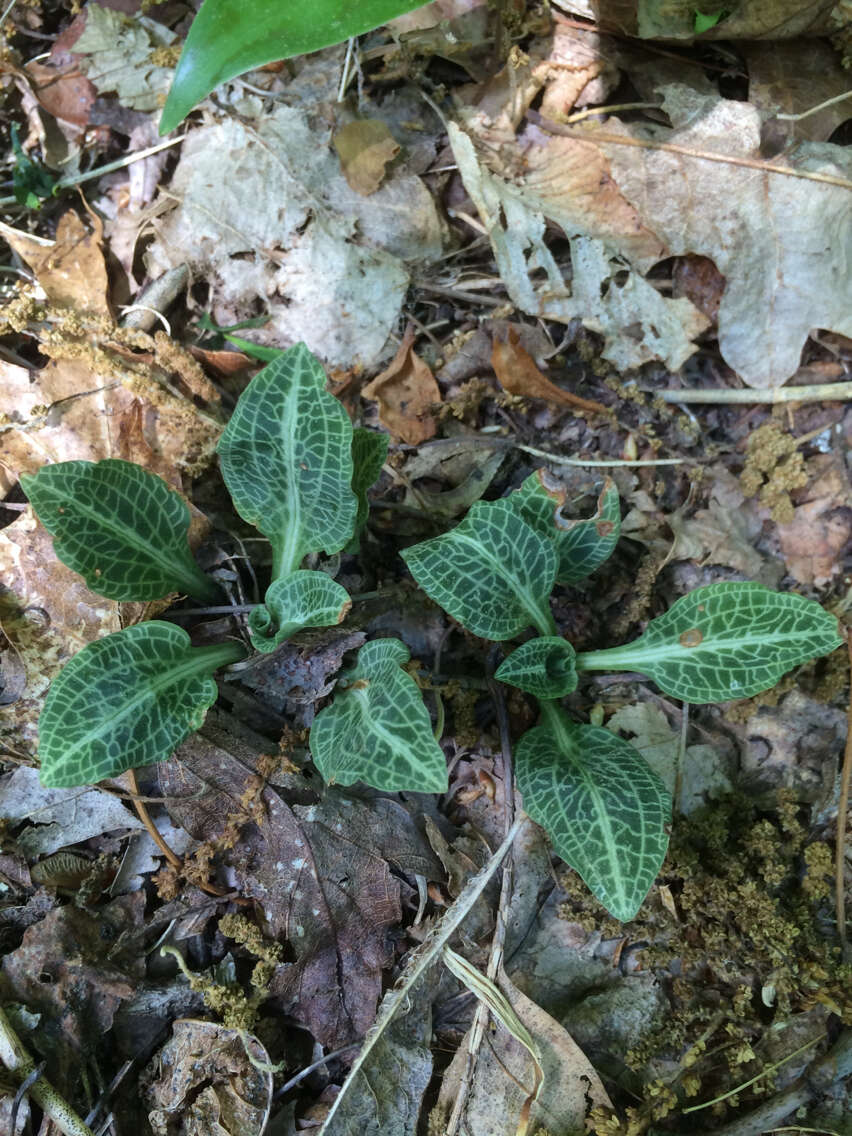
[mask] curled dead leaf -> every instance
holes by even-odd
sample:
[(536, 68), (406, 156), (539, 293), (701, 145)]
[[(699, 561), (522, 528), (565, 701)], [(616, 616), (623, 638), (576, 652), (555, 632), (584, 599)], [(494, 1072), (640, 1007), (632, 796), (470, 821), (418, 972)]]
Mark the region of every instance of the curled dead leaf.
[(508, 393), (522, 397), (543, 399), (552, 403), (590, 412), (608, 414), (607, 408), (599, 402), (584, 399), (558, 387), (542, 374), (533, 359), (521, 345), (516, 330), (509, 328), (506, 341), (495, 339), (492, 350), (491, 363), (500, 384)]
[(380, 421), (389, 431), (404, 442), (416, 445), (435, 435), (436, 427), (430, 408), (441, 401), (441, 392), (428, 365), (413, 351), (414, 327), (409, 325), (395, 357), (387, 368), (362, 389), (363, 396), (378, 401)]

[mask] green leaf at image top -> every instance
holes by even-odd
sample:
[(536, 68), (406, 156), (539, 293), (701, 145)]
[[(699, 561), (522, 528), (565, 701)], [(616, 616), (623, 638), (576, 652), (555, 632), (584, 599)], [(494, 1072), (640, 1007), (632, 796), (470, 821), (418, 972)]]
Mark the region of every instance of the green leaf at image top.
[(621, 525), (619, 495), (613, 482), (607, 478), (599, 498), (596, 515), (588, 520), (565, 520), (561, 512), (566, 500), (566, 489), (553, 480), (545, 469), (541, 469), (527, 479), (521, 487), (507, 498), (522, 517), (542, 534), (554, 542), (559, 558), (556, 581), (561, 584), (574, 584), (590, 575), (608, 559), (618, 543)]
[(44, 466), (34, 475), (21, 475), (21, 484), (42, 524), (54, 539), (54, 549), (59, 560), (82, 576), (92, 591), (117, 601), (147, 601), (161, 598), (172, 592), (185, 592), (201, 600), (214, 601), (219, 593), (217, 585), (196, 566), (187, 539), (190, 522), (189, 508), (179, 494), (171, 490), (162, 479), (133, 463), (114, 458), (97, 462), (71, 461)]
[(160, 135), (172, 131), (196, 105), (221, 83), (268, 63), (319, 50), (372, 30), (402, 14), (422, 6), (421, 2), (404, 0), (313, 0), (308, 4), (291, 0), (205, 0), (190, 29), (160, 121)]
[(750, 697), (775, 685), (789, 669), (831, 652), (843, 644), (837, 619), (815, 602), (793, 593), (778, 593), (754, 582), (722, 582), (699, 588), (678, 599), (667, 612), (651, 621), (642, 637), (624, 646), (577, 655), (577, 670), (635, 670), (651, 678), (664, 693), (691, 703), (705, 703)]
[(575, 666), (575, 652), (571, 644), (562, 638), (550, 636), (540, 636), (520, 646), (507, 657), (495, 672), (495, 676), (499, 681), (513, 685), (540, 699), (560, 699), (575, 690), (578, 682)]
[(556, 634), (549, 606), (549, 598), (556, 574), (557, 556), (554, 546), (521, 518), (506, 499), (494, 502), (476, 502), (459, 525), (446, 534), (408, 548), (402, 555), (419, 586), (455, 619), (479, 637), (498, 641), (512, 638), (532, 624), (544, 635)]
[(671, 818), (671, 800), (665, 787), (634, 748), (603, 728), (572, 723), (553, 702), (542, 704), (542, 723), (522, 736), (515, 750), (516, 777), (526, 813), (546, 830), (558, 855), (582, 877), (583, 881), (613, 916), (625, 922), (634, 917), (654, 882), (665, 857), (668, 841), (666, 828)]
[(119, 775), (127, 770), (164, 759), (192, 732), (200, 727), (218, 692), (212, 671), (246, 657), (243, 646), (233, 643), (193, 648), (185, 630), (161, 621), (150, 621), (130, 627), (89, 644), (71, 658), (50, 686), (39, 720), (40, 781), (47, 787), (76, 787)]
[(445, 756), (433, 735), (430, 719), (417, 684), (401, 667), (411, 658), (408, 649), (397, 639), (382, 639), (370, 642), (360, 649), (356, 665), (342, 676), (333, 703), (318, 714), (311, 728), (309, 744), (313, 760), (326, 782), (348, 785), (360, 780), (383, 791), (446, 792), (448, 782)]
[(300, 629), (333, 626), (343, 621), (351, 606), (351, 600), (343, 587), (322, 571), (297, 570), (288, 576), (273, 581), (266, 593), (264, 604), (249, 613), (248, 624), (253, 646), (262, 653), (269, 653)]
[(343, 548), (353, 534), (358, 500), (352, 490), (352, 426), (342, 405), (325, 389), (326, 376), (320, 364), (303, 343), (289, 349), (258, 373), (242, 394), (217, 446), (223, 476), (239, 515), (269, 538), (273, 552), (273, 579), (288, 575), (299, 567), (305, 555), (322, 550), (331, 555)]

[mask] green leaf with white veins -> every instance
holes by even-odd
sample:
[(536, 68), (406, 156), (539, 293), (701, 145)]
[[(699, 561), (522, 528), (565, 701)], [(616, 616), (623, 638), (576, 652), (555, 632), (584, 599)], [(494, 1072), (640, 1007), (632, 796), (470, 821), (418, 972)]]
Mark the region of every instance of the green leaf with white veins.
[(523, 734), (515, 750), (516, 777), (526, 813), (546, 830), (558, 855), (581, 876), (588, 887), (614, 917), (624, 922), (634, 918), (663, 864), (668, 842), (666, 829), (671, 817), (671, 799), (663, 784), (633, 747), (603, 728), (572, 723), (554, 703), (542, 703), (542, 724)]
[(554, 545), (521, 518), (506, 499), (494, 502), (476, 502), (459, 525), (446, 534), (408, 548), (402, 555), (419, 586), (448, 613), (476, 635), (497, 641), (512, 638), (532, 624), (544, 635), (556, 634), (548, 600), (556, 576), (557, 556)]
[(189, 733), (199, 728), (219, 692), (212, 671), (245, 657), (243, 646), (233, 643), (193, 648), (186, 632), (175, 625), (156, 620), (131, 626), (87, 645), (69, 661), (51, 685), (39, 721), (40, 778), (46, 787), (75, 787), (118, 776), (126, 770), (165, 759)]
[(289, 575), (273, 581), (266, 593), (264, 604), (249, 613), (248, 624), (252, 643), (258, 651), (270, 653), (281, 643), (301, 629), (334, 626), (343, 621), (351, 606), (351, 601), (345, 589), (325, 573), (317, 571), (297, 570)]
[(357, 499), (357, 512), (354, 528), (354, 535), (347, 550), (357, 551), (360, 534), (367, 522), (369, 511), (368, 491), (378, 480), (387, 457), (389, 441), (388, 435), (359, 427), (354, 429), (352, 444), (353, 470), (352, 487)]
[(255, 376), (241, 396), (217, 447), (223, 476), (239, 515), (269, 538), (273, 551), (273, 580), (297, 569), (306, 554), (322, 550), (329, 554), (340, 551), (352, 536), (358, 504), (352, 489), (352, 427), (344, 408), (325, 388), (327, 379), (322, 367), (304, 344), (297, 344), (274, 360)]
[(541, 699), (555, 699), (562, 698), (576, 689), (578, 683), (575, 667), (575, 652), (571, 644), (562, 638), (551, 636), (539, 636), (522, 645), (506, 657), (495, 673), (495, 677), (502, 682), (511, 684)]
[(360, 780), (383, 791), (446, 792), (448, 783), (445, 757), (433, 734), (429, 716), (416, 683), (401, 667), (411, 656), (404, 644), (394, 638), (371, 641), (360, 649), (356, 665), (341, 677), (333, 703), (318, 714), (311, 728), (309, 744), (313, 760), (326, 782), (347, 785)]
[(195, 564), (187, 539), (191, 516), (184, 500), (159, 477), (128, 461), (108, 459), (97, 462), (69, 461), (42, 467), (35, 475), (22, 475), (20, 481), (40, 521), (54, 539), (54, 550), (61, 561), (84, 578), (89, 589), (117, 601), (144, 601), (162, 598), (170, 592), (185, 592), (199, 599), (213, 601), (220, 594), (216, 585)]
[(651, 621), (642, 637), (626, 646), (578, 654), (576, 662), (578, 671), (601, 670), (637, 671), (651, 678), (664, 693), (691, 703), (705, 703), (750, 697), (775, 685), (789, 669), (831, 652), (843, 644), (837, 619), (815, 602), (794, 593), (778, 593), (754, 582), (722, 582), (699, 588), (678, 599), (667, 612)]
[(554, 542), (559, 558), (556, 581), (562, 584), (574, 584), (587, 577), (604, 563), (614, 551), (620, 536), (620, 507), (618, 491), (611, 480), (607, 479), (599, 498), (596, 515), (588, 520), (571, 520), (563, 518), (561, 511), (566, 502), (566, 489), (553, 479), (546, 469), (541, 469), (527, 479), (521, 487), (507, 498), (523, 518), (541, 533)]

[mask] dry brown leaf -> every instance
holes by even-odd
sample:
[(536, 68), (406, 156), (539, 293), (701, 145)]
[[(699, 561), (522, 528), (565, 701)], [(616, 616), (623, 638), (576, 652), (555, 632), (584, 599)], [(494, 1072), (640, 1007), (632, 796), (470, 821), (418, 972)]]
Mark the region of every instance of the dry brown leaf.
[(194, 405), (165, 394), (156, 404), (125, 387), (113, 375), (101, 376), (86, 359), (56, 358), (31, 379), (28, 370), (0, 361), (0, 413), (7, 416), (7, 423), (0, 435), (0, 466), (5, 468), (8, 480), (14, 481), (22, 473), (34, 473), (45, 463), (70, 460), (96, 460), (113, 457), (136, 461), (180, 490), (182, 472), (210, 460), (219, 429), (197, 415)]
[(408, 444), (416, 445), (434, 436), (437, 427), (430, 408), (441, 401), (441, 392), (428, 365), (417, 356), (413, 349), (415, 333), (413, 325), (409, 325), (398, 350), (390, 365), (363, 389), (363, 396), (379, 403), (379, 416), (382, 423), (392, 434)]
[(25, 68), (33, 83), (35, 95), (43, 109), (56, 118), (80, 127), (88, 125), (90, 110), (97, 94), (93, 84), (81, 73), (77, 62), (58, 67), (31, 61)]
[[(584, 1131), (588, 1099), (595, 1105), (611, 1107), (611, 1102), (594, 1067), (563, 1026), (517, 988), (501, 969), (498, 984), (538, 1047), (544, 1080), (530, 1114), (529, 1132), (536, 1132), (542, 1129), (555, 1133)], [(480, 1048), (464, 1113), (464, 1130), (472, 1136), (515, 1136), (522, 1111), (534, 1082), (535, 1068), (533, 1058), (502, 1024), (498, 1023)], [(437, 1107), (432, 1116), (438, 1130), (442, 1130), (452, 1110), (468, 1055), (466, 1038), (444, 1076)]]
[(37, 723), (49, 683), (71, 656), (91, 641), (120, 629), (119, 604), (88, 591), (80, 577), (55, 558), (51, 538), (29, 508), (13, 523), (0, 531), (0, 640), (5, 643), (0, 655), (4, 684), (13, 667), (21, 681), (19, 697), (0, 707), (0, 739), (21, 756), (35, 753), (37, 746)]
[(377, 119), (363, 119), (348, 123), (334, 133), (333, 143), (340, 159), (343, 172), (350, 187), (363, 196), (368, 196), (376, 191), (384, 179), (387, 165), (400, 153), (400, 147), (384, 121)]
[(508, 393), (521, 397), (542, 399), (560, 405), (595, 413), (608, 414), (607, 408), (596, 401), (584, 399), (558, 387), (543, 375), (532, 358), (520, 343), (518, 333), (511, 327), (508, 332), (506, 341), (494, 340), (491, 358), (491, 363), (500, 384)]
[(807, 490), (807, 500), (795, 508), (792, 523), (778, 525), (778, 535), (788, 572), (798, 583), (808, 587), (821, 587), (829, 583), (844, 570), (844, 557), (849, 554), (852, 540), (852, 488), (842, 462), (824, 454), (824, 460), (813, 459), (810, 464), (811, 469), (816, 465), (822, 466), (822, 472)]
[(65, 307), (107, 317), (111, 316), (108, 294), (109, 286), (102, 246), (103, 224), (95, 214), (91, 214), (93, 231), (89, 232), (76, 212), (69, 210), (59, 219), (55, 242), (48, 247), (24, 233), (4, 227), (3, 237), (31, 268), (50, 302)]
[(644, 221), (639, 211), (622, 192), (613, 177), (610, 162), (595, 143), (579, 139), (549, 135), (531, 126), (520, 138), (525, 154), (526, 171), (523, 181), (523, 193), (526, 201), (569, 234), (578, 232), (599, 239), (624, 252), (643, 272), (668, 254), (666, 245)]

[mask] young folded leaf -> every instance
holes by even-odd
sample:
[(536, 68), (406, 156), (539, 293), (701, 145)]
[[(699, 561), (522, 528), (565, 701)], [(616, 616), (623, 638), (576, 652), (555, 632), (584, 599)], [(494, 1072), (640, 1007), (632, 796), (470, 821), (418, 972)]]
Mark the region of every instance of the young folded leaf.
[(186, 502), (160, 478), (133, 463), (114, 458), (97, 462), (71, 461), (44, 466), (34, 475), (22, 475), (20, 481), (39, 519), (54, 539), (54, 552), (63, 563), (84, 577), (89, 589), (110, 599), (121, 601), (147, 601), (161, 598), (172, 592), (184, 592), (209, 603), (219, 596), (218, 586), (197, 567), (186, 539), (191, 519)]
[(511, 684), (541, 699), (559, 699), (576, 689), (578, 681), (575, 668), (575, 652), (570, 643), (560, 637), (540, 636), (527, 642), (508, 655), (495, 673), (495, 677), (502, 682)]
[(242, 645), (230, 643), (194, 648), (185, 630), (160, 620), (133, 625), (87, 645), (70, 660), (52, 683), (39, 719), (40, 778), (46, 787), (75, 787), (115, 777), (129, 769), (165, 759), (190, 732), (199, 728), (219, 692), (211, 675), (216, 669), (242, 659), (246, 653)]
[(358, 551), (360, 534), (367, 522), (369, 510), (368, 491), (378, 480), (387, 457), (389, 441), (388, 435), (359, 427), (354, 429), (352, 443), (353, 472), (352, 487), (357, 499), (357, 511), (352, 539), (347, 547), (347, 551)]
[(541, 469), (527, 479), (521, 487), (507, 498), (520, 515), (540, 533), (554, 542), (559, 558), (556, 582), (562, 584), (574, 584), (590, 575), (606, 561), (615, 549), (620, 536), (620, 507), (618, 491), (611, 480), (607, 479), (599, 497), (596, 515), (588, 520), (568, 520), (562, 517), (561, 511), (565, 504), (566, 490), (552, 479), (547, 470)]
[(401, 554), (418, 584), (455, 619), (479, 637), (498, 641), (512, 638), (532, 624), (544, 635), (556, 634), (548, 599), (556, 574), (557, 556), (553, 545), (520, 517), (505, 499), (494, 502), (476, 502), (459, 525), (446, 534), (408, 548)]
[(445, 756), (433, 735), (429, 716), (416, 683), (401, 667), (411, 656), (404, 644), (394, 638), (371, 641), (360, 649), (356, 665), (341, 676), (333, 703), (318, 714), (311, 728), (309, 744), (313, 760), (326, 782), (347, 785), (360, 780), (383, 791), (446, 792), (448, 782)]
[(351, 607), (351, 601), (345, 589), (324, 572), (297, 570), (288, 576), (273, 581), (266, 593), (264, 604), (252, 610), (247, 619), (252, 643), (257, 650), (268, 654), (300, 629), (334, 626), (343, 620)]
[(668, 843), (666, 828), (671, 818), (671, 800), (665, 786), (633, 747), (603, 728), (572, 723), (554, 703), (542, 703), (542, 724), (522, 735), (515, 752), (516, 777), (526, 813), (546, 830), (558, 855), (577, 871), (588, 887), (615, 918), (626, 922), (635, 916), (662, 866)]
[(756, 583), (725, 581), (698, 588), (677, 600), (667, 612), (651, 621), (641, 638), (625, 646), (578, 654), (576, 662), (578, 671), (609, 670), (637, 671), (653, 679), (662, 692), (692, 704), (750, 697), (773, 686), (789, 669), (831, 652), (843, 644), (837, 619), (813, 601), (794, 593), (778, 593)]
[(331, 555), (344, 547), (353, 534), (358, 502), (352, 490), (352, 427), (344, 407), (325, 389), (326, 377), (321, 366), (304, 344), (297, 344), (258, 372), (241, 396), (217, 447), (223, 476), (238, 514), (269, 538), (273, 552), (273, 580), (297, 570), (306, 554), (322, 550)]

